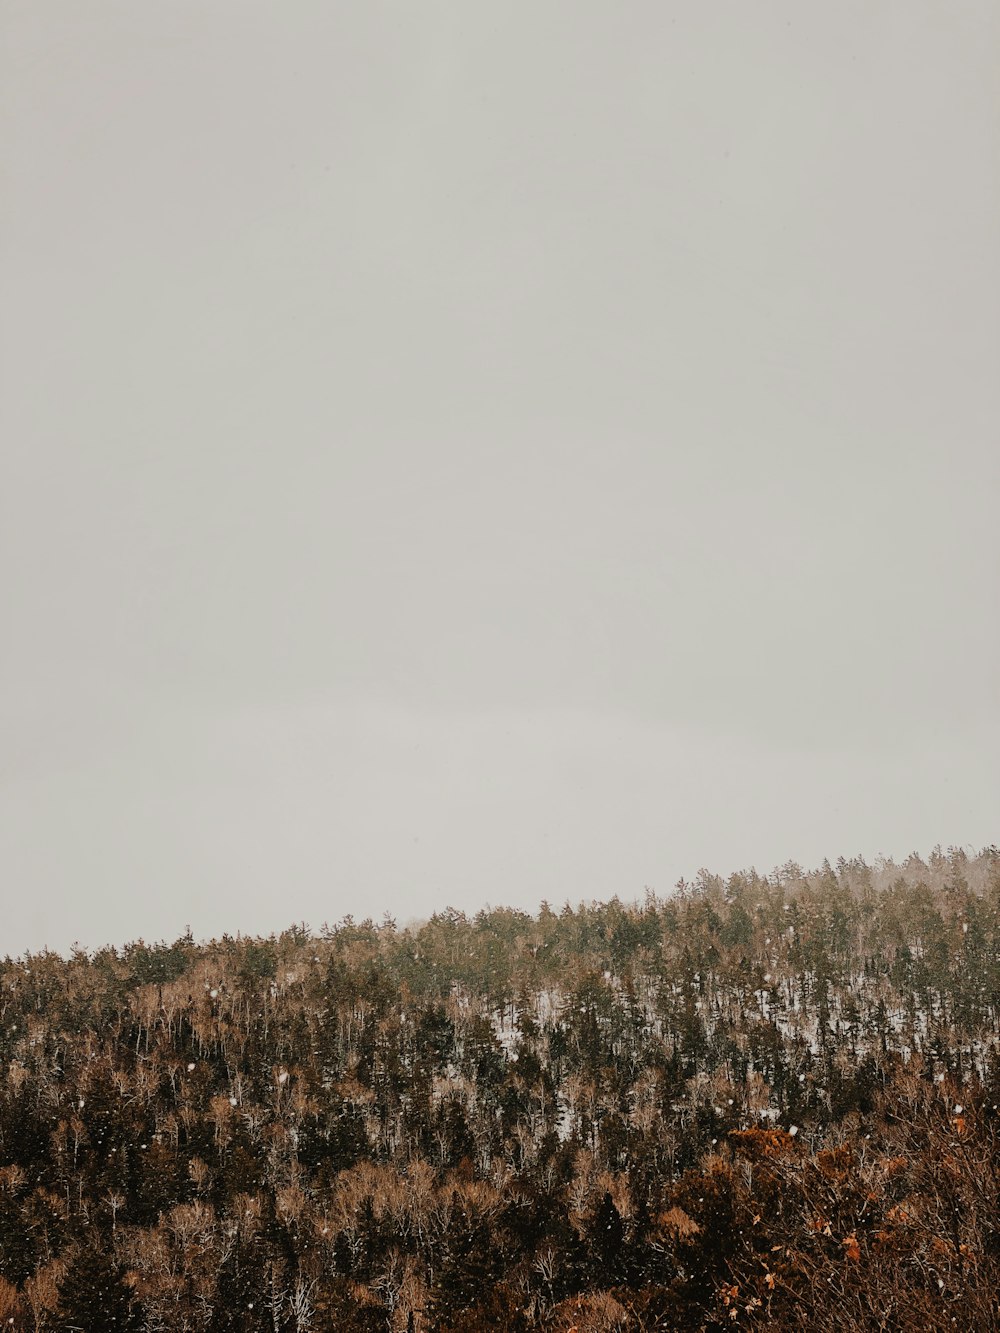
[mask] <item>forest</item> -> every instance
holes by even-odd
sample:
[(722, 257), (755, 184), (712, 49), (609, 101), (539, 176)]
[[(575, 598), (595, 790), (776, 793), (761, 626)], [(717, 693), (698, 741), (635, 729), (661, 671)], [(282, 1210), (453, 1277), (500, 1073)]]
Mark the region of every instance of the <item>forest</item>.
[(465, 913), (445, 909), (419, 925), (355, 919), (258, 938), (227, 936), (5, 957), (0, 975), (0, 1325), (22, 1333), (56, 1330), (217, 1333), (439, 1333), (688, 1330), (994, 1330), (1000, 1319), (1000, 851), (937, 848), (929, 855), (719, 876), (703, 871), (665, 897)]

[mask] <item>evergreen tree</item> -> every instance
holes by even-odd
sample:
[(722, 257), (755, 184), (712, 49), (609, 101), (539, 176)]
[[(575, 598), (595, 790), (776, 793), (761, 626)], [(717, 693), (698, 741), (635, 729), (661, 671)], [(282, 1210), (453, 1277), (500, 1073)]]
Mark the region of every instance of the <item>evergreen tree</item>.
[(271, 1333), (273, 1325), (267, 1306), (266, 1266), (263, 1261), (263, 1246), (248, 1246), (238, 1239), (232, 1251), (219, 1270), (216, 1295), (207, 1333)]
[(122, 1275), (121, 1269), (106, 1250), (97, 1246), (85, 1246), (79, 1250), (70, 1263), (60, 1284), (58, 1309), (61, 1329), (83, 1333), (131, 1333), (139, 1328), (139, 1321), (132, 1308), (132, 1294)]
[(590, 1254), (591, 1278), (597, 1287), (610, 1287), (618, 1285), (625, 1280), (626, 1268), (624, 1248), (625, 1230), (621, 1215), (610, 1194), (606, 1191), (593, 1216), (587, 1235)]

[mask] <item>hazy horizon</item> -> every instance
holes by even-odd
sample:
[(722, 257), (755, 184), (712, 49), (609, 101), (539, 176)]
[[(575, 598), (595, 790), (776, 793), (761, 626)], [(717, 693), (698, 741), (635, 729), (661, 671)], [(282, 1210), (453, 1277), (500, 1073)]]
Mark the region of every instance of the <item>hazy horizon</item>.
[(1, 953), (160, 938), (280, 931), (294, 922), (541, 903), (662, 894), (703, 866), (717, 872), (997, 842), (1000, 805), (1000, 9), (993, 3), (595, 4), (318, 3), (0, 0), (0, 366), (0, 865), (6, 897)]
[[(79, 949), (93, 957), (109, 947), (119, 951), (138, 944), (153, 948), (168, 946), (189, 938), (198, 948), (221, 942), (224, 936), (237, 940), (273, 938), (305, 928), (312, 937), (321, 939), (326, 931), (335, 932), (351, 921), (358, 927), (370, 922), (378, 931), (387, 925), (395, 931), (416, 933), (438, 916), (456, 913), (473, 923), (481, 913), (512, 911), (525, 913), (537, 921), (544, 906), (561, 916), (566, 906), (576, 913), (581, 907), (598, 909), (616, 900), (625, 908), (643, 908), (652, 899), (662, 905), (683, 890), (697, 892), (703, 873), (727, 881), (733, 876), (756, 873), (764, 880), (786, 879), (789, 870), (801, 870), (804, 880), (822, 873), (827, 862), (836, 874), (838, 861), (828, 857), (814, 866), (805, 866), (791, 860), (766, 870), (758, 865), (724, 869), (705, 866), (658, 892), (646, 885), (639, 894), (608, 893), (598, 898), (564, 896), (559, 899), (541, 898), (536, 903), (480, 902), (463, 908), (446, 902), (428, 904), (422, 913), (363, 910), (363, 915), (348, 910), (336, 918), (307, 921), (296, 919), (259, 931), (229, 928), (201, 936), (186, 923), (172, 935), (148, 935), (86, 943), (79, 941), (55, 949), (45, 944), (12, 956), (23, 959), (38, 953), (54, 953), (68, 959)], [(893, 858), (877, 853), (872, 858), (860, 857), (876, 874), (888, 866), (897, 866), (901, 872), (911, 865), (913, 855), (925, 863), (937, 853), (948, 858), (959, 850), (973, 860), (995, 844), (978, 848), (970, 844), (960, 847), (938, 845), (924, 852), (913, 849), (905, 857)], [(843, 860), (855, 864), (858, 855)]]

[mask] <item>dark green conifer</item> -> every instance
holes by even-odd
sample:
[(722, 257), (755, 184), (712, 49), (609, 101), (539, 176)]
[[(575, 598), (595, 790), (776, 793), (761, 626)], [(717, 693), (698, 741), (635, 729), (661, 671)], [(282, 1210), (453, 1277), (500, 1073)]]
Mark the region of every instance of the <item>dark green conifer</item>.
[(139, 1321), (133, 1309), (132, 1293), (112, 1255), (102, 1248), (95, 1246), (85, 1246), (78, 1251), (69, 1264), (59, 1288), (59, 1328), (66, 1331), (77, 1330), (81, 1333), (131, 1333), (139, 1328)]

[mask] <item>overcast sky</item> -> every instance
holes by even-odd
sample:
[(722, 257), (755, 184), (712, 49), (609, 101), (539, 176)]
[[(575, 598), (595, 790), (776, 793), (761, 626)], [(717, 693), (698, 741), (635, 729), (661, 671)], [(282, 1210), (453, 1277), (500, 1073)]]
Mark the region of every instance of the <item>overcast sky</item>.
[(391, 912), (404, 919), (445, 907), (666, 893), (681, 875), (919, 849), (1000, 838), (1000, 7), (992, 0), (682, 3), (268, 0), (0, 0), (0, 430), (0, 806), (1, 951), (243, 931)]

